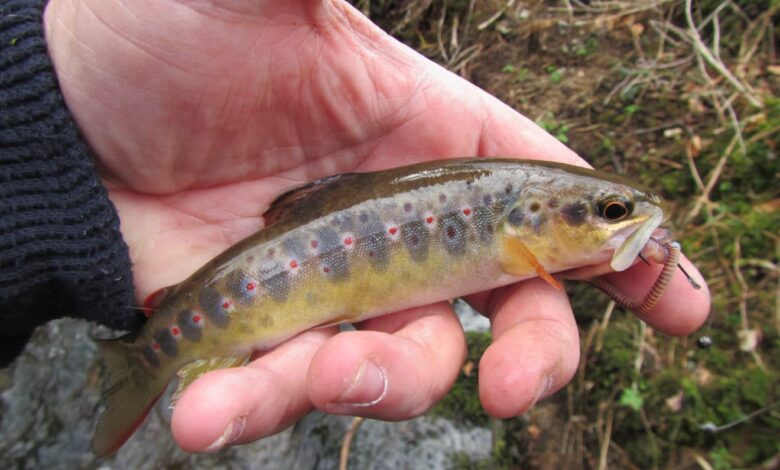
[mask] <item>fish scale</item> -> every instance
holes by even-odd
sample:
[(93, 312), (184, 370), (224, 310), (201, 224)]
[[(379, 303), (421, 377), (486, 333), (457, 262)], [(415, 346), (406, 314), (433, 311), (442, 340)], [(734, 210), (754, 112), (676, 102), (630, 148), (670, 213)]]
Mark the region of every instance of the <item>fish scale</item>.
[[(455, 159), (371, 173), (341, 175), (317, 181), (281, 195), (266, 214), (266, 228), (225, 251), (180, 284), (169, 289), (145, 327), (127, 337), (98, 344), (108, 367), (110, 393), (92, 445), (96, 452), (103, 455), (117, 449), (139, 423), (176, 371), (187, 365), (200, 373), (222, 363), (212, 359), (244, 357), (257, 349), (267, 349), (307, 329), (343, 322), (354, 322), (395, 311), (484, 290), (538, 275), (557, 285), (549, 273), (606, 262), (620, 249), (634, 258), (661, 219), (660, 197), (647, 190), (614, 176), (559, 164), (502, 159), (460, 160)], [(610, 220), (598, 210), (608, 201), (617, 201), (631, 211), (619, 220)], [(179, 374), (185, 384), (195, 377), (185, 371)]]

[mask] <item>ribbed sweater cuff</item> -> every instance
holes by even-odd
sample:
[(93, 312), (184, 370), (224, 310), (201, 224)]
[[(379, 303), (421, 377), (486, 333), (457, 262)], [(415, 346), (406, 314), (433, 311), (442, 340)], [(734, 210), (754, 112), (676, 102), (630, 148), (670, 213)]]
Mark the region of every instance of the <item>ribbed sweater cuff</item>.
[(133, 293), (129, 255), (119, 230), (119, 220), (114, 207), (96, 174), (89, 147), (83, 141), (62, 97), (47, 52), (42, 23), (44, 2), (40, 0), (13, 0), (0, 3), (0, 322), (0, 366), (15, 352), (2, 350), (18, 348), (35, 327), (51, 319), (63, 316), (81, 317), (121, 329), (129, 329), (139, 325), (140, 317), (133, 309)]

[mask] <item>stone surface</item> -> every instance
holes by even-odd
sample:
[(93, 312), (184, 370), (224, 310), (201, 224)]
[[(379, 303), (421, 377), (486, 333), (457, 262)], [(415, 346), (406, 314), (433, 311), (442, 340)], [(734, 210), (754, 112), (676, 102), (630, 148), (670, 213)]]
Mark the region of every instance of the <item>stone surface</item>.
[[(117, 468), (286, 468), (337, 469), (341, 444), (352, 418), (313, 413), (285, 432), (247, 445), (229, 448), (214, 454), (189, 454), (180, 450), (173, 441), (169, 430), (170, 414), (167, 396), (157, 405), (146, 422), (114, 457), (102, 460), (96, 459), (89, 450), (94, 424), (101, 409), (99, 367), (96, 348), (91, 338), (97, 334), (105, 337), (107, 332), (77, 320), (63, 319), (39, 328), (23, 353), (10, 368), (0, 371), (0, 468), (38, 468), (57, 469), (90, 468), (112, 469)], [(397, 423), (364, 420), (352, 442), (349, 463), (350, 468), (374, 469), (421, 468), (449, 468), (452, 453), (464, 453), (477, 461), (488, 456), (491, 446), (491, 435), (489, 429), (479, 428), (463, 429), (443, 419), (424, 416), (416, 419)], [(455, 307), (467, 328), (483, 330), (489, 327), (487, 320), (470, 310), (465, 303), (458, 302)]]

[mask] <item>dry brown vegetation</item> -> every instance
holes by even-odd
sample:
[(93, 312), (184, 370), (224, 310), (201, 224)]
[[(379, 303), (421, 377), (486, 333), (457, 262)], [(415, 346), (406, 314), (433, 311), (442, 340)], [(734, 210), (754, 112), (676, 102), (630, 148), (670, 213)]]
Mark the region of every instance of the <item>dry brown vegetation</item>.
[[(662, 191), (674, 204), (673, 226), (687, 253), (702, 269), (714, 293), (714, 308), (706, 327), (692, 338), (670, 339), (617, 310), (602, 297), (583, 287), (572, 288), (582, 331), (582, 362), (579, 374), (567, 390), (522, 419), (491, 423), (496, 442), (489, 462), (454, 461), (452, 465), (470, 468), (778, 468), (780, 464), (780, 235), (780, 160), (776, 154), (780, 129), (780, 72), (775, 25), (780, 15), (778, 0), (480, 0), (359, 0), (355, 4), (388, 31), (427, 56), (499, 97), (558, 137), (600, 169), (626, 174)], [(476, 373), (460, 380), (445, 406), (471, 409), (460, 387), (468, 388)], [(471, 337), (473, 361), (485, 344), (485, 338)], [(714, 341), (710, 349), (696, 348), (696, 339), (706, 335)], [(488, 422), (487, 417), (474, 415), (465, 420)]]

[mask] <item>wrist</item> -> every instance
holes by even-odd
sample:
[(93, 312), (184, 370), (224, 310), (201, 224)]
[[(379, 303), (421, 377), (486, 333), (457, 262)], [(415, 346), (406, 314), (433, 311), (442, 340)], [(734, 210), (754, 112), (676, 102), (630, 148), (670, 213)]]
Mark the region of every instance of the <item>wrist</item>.
[(38, 325), (60, 316), (80, 317), (124, 329), (138, 324), (138, 316), (130, 308), (133, 296), (129, 257), (119, 230), (119, 221), (105, 190), (96, 175), (89, 148), (82, 139), (63, 101), (48, 56), (41, 23), (42, 7), (39, 1), (6, 1), (0, 17), (0, 75), (4, 79), (0, 87), (0, 260), (0, 319), (3, 323), (2, 337), (25, 337)]

